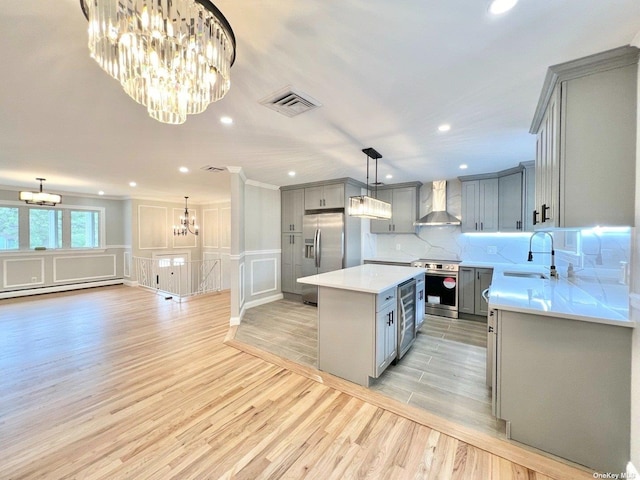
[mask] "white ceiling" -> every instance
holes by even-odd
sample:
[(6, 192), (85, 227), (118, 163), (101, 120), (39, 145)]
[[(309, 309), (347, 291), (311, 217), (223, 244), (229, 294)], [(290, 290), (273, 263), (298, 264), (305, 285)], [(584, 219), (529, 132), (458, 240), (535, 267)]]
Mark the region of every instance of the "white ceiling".
[[(94, 194), (102, 189), (110, 196), (157, 197), (179, 201), (187, 194), (194, 202), (215, 201), (228, 196), (228, 175), (200, 171), (202, 166), (242, 166), (248, 179), (279, 186), (349, 176), (365, 182), (366, 157), (360, 149), (372, 146), (380, 152), (379, 177), (393, 173), (393, 182), (424, 181), (499, 170), (534, 158), (535, 139), (528, 130), (548, 66), (631, 43), (640, 28), (640, 0), (521, 0), (514, 10), (498, 18), (487, 15), (488, 0), (215, 0), (237, 36), (237, 60), (231, 71), (233, 85), (227, 96), (181, 126), (162, 125), (149, 117), (88, 55), (85, 20), (77, 0), (60, 0), (47, 5), (41, 0), (3, 0), (0, 15), (0, 109), (0, 185), (36, 188), (35, 177), (46, 177), (45, 190)], [(321, 101), (322, 107), (290, 119), (259, 104), (260, 99), (289, 84)], [(233, 117), (234, 125), (226, 126), (218, 121), (223, 114)], [(437, 132), (438, 124), (450, 123), (453, 129), (445, 134)], [(177, 173), (180, 166), (190, 167), (190, 174)], [(457, 167), (463, 162), (470, 166), (464, 173)], [(127, 183), (133, 179), (139, 184), (134, 190)]]

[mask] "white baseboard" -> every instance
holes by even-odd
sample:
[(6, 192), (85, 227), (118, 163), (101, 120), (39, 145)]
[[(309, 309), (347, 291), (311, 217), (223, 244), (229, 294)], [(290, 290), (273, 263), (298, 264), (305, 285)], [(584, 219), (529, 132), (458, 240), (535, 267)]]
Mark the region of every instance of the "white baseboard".
[(90, 282), (75, 284), (61, 285), (46, 287), (12, 291), (4, 292), (0, 292), (0, 299), (21, 297), (42, 294), (76, 290), (104, 286), (123, 284), (126, 283), (121, 279), (112, 279), (114, 280), (109, 280)]
[(125, 286), (134, 287), (138, 287), (139, 285), (140, 284), (136, 281), (128, 280), (125, 279), (123, 283), (124, 283)]
[(284, 297), (282, 293), (280, 293), (269, 297), (266, 297), (256, 300), (250, 302), (246, 302), (242, 305), (241, 310), (239, 316), (235, 317), (230, 317), (230, 326), (239, 326), (244, 316), (246, 310), (255, 307), (275, 301), (283, 299)]
[(251, 301), (245, 303), (244, 308), (248, 309), (279, 300), (283, 299), (284, 295), (281, 293), (278, 294), (256, 300)]

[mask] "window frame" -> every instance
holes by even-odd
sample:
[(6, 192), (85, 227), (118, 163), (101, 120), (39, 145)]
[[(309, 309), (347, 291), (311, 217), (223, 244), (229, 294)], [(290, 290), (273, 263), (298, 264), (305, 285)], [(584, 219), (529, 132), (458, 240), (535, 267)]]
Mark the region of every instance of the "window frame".
[[(0, 249), (0, 255), (7, 255), (14, 254), (23, 255), (30, 252), (33, 253), (55, 252), (59, 253), (64, 252), (92, 251), (93, 252), (106, 250), (106, 228), (105, 207), (81, 205), (67, 205), (59, 204), (55, 206), (27, 205), (23, 202), (15, 201), (0, 200), (0, 207), (14, 208), (18, 207), (18, 231), (19, 245), (17, 249)], [(60, 248), (48, 248), (45, 250), (36, 250), (30, 247), (31, 237), (30, 239), (29, 212), (32, 209), (40, 209), (58, 210), (62, 211), (62, 236)], [(71, 247), (71, 211), (82, 211), (97, 212), (99, 218), (98, 223), (98, 246), (94, 247)]]

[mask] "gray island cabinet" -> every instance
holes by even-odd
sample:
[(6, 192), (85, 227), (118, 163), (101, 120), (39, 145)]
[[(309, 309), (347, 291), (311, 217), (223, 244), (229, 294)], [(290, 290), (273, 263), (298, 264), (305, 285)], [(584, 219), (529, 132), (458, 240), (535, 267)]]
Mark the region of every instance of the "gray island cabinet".
[[(625, 306), (612, 304), (592, 296), (593, 287), (602, 292), (602, 284), (593, 285), (591, 277), (581, 279), (549, 278), (546, 271), (510, 271), (519, 267), (497, 267), (494, 271), (490, 292), (489, 341), (493, 378), (492, 390), (494, 414), (507, 422), (507, 437), (602, 472), (623, 472), (630, 456), (631, 344), (634, 323), (630, 321)], [(612, 298), (625, 295), (613, 295), (613, 289), (626, 289), (623, 285), (612, 286), (605, 283)]]
[(370, 378), (377, 378), (397, 356), (398, 324), (402, 319), (398, 304), (397, 289), (398, 285), (414, 278), (418, 280), (424, 277), (424, 271), (411, 267), (368, 264), (336, 271), (300, 278), (298, 282), (318, 286), (318, 369), (364, 386), (369, 386)]

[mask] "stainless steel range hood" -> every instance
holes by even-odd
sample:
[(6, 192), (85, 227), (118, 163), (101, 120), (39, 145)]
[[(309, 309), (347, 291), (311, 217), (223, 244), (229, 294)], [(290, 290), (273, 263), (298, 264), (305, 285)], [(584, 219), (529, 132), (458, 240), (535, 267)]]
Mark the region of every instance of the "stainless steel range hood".
[(413, 223), (414, 226), (430, 226), (453, 225), (461, 225), (461, 220), (446, 211), (446, 180), (433, 181), (433, 190), (432, 199), (433, 207), (432, 212), (429, 213)]

